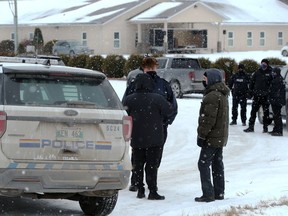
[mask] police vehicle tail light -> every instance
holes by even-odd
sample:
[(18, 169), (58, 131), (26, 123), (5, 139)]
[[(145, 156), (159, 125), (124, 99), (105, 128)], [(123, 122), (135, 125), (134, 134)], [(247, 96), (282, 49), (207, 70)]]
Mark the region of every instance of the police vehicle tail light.
[(1, 111), (0, 112), (0, 137), (2, 137), (6, 130), (7, 122), (7, 116), (5, 112)]
[(129, 141), (131, 137), (132, 129), (132, 117), (130, 116), (124, 116), (123, 119), (123, 136), (125, 140), (125, 141)]
[(191, 81), (195, 81), (195, 73), (196, 72), (193, 71), (189, 72), (188, 76), (189, 74), (189, 78)]

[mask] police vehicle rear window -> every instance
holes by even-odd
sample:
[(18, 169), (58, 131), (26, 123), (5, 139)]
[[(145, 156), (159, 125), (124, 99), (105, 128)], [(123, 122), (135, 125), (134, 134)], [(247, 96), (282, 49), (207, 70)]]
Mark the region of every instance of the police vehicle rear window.
[(31, 106), (43, 106), (66, 107), (94, 108), (99, 109), (121, 109), (121, 103), (109, 82), (105, 79), (78, 77), (62, 77), (56, 76), (54, 77), (42, 75), (20, 75), (6, 74), (4, 80), (5, 85), (4, 92), (5, 103), (8, 105)]

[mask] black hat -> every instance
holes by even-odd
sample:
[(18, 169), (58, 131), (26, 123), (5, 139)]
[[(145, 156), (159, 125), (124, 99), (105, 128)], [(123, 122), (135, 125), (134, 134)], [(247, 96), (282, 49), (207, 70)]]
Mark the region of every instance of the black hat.
[(244, 71), (245, 67), (244, 64), (239, 64), (238, 67), (238, 69), (243, 69)]
[(268, 66), (269, 64), (269, 60), (267, 59), (262, 59), (261, 64), (263, 62), (267, 64)]

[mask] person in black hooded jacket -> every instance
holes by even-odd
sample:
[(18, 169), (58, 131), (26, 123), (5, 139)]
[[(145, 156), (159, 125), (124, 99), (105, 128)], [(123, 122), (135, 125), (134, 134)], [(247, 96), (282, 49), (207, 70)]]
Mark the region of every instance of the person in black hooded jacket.
[(274, 79), (272, 80), (269, 95), (269, 101), (271, 105), (273, 113), (274, 126), (272, 131), (267, 132), (273, 136), (283, 136), (283, 125), (281, 113), (282, 105), (283, 107), (286, 103), (286, 96), (285, 85), (283, 77), (282, 77), (280, 72), (281, 72), (280, 68), (277, 67), (273, 69), (273, 77)]
[[(143, 58), (141, 66), (141, 70), (144, 72), (139, 74), (146, 74), (150, 76), (154, 82), (154, 87), (153, 92), (158, 94), (164, 97), (167, 101), (171, 103), (173, 107), (173, 112), (163, 120), (164, 138), (164, 142), (165, 144), (167, 138), (168, 132), (168, 125), (172, 124), (178, 112), (178, 107), (177, 102), (170, 85), (165, 79), (161, 78), (157, 75), (156, 71), (158, 64), (157, 60), (156, 58), (147, 56)], [(122, 101), (129, 95), (135, 92), (136, 91), (135, 84), (135, 77), (134, 81), (132, 80), (130, 84), (127, 87), (123, 97)], [(135, 174), (133, 171), (133, 166), (134, 168), (133, 161), (134, 160), (133, 155), (133, 153), (131, 158), (132, 166), (131, 184), (129, 188), (129, 191), (137, 191), (137, 187), (135, 185)], [(162, 154), (161, 152), (161, 156), (159, 162), (159, 167), (161, 162)]]
[(135, 79), (135, 92), (129, 95), (123, 100), (123, 104), (126, 109), (128, 114), (133, 118), (133, 126), (130, 146), (132, 147), (133, 166), (134, 166), (133, 170), (136, 180), (135, 184), (138, 189), (137, 198), (145, 198), (145, 191), (143, 181), (144, 172), (143, 171), (145, 166), (146, 182), (150, 191), (148, 199), (153, 200), (162, 200), (166, 198), (158, 194), (157, 179), (157, 174), (165, 138), (164, 135), (163, 120), (173, 113), (173, 106), (162, 96), (156, 93), (153, 93), (154, 87), (154, 83), (152, 77), (147, 74), (139, 74)]
[(252, 104), (252, 108), (250, 113), (249, 126), (248, 128), (243, 131), (246, 132), (254, 132), (254, 128), (256, 117), (256, 115), (260, 107), (261, 106), (262, 106), (264, 115), (263, 118), (263, 133), (267, 133), (268, 131), (269, 119), (269, 105), (268, 96), (271, 83), (272, 79), (273, 79), (272, 74), (272, 69), (269, 65), (269, 61), (267, 59), (263, 59), (261, 62), (261, 66), (257, 71), (253, 73), (250, 83), (249, 88), (250, 94), (252, 94), (253, 99)]

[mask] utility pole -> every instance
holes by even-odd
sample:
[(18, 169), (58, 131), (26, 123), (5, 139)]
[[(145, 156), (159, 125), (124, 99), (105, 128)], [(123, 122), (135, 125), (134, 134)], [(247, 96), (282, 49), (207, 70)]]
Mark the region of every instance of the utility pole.
[(14, 50), (15, 54), (17, 54), (18, 48), (18, 19), (17, 4), (17, 0), (14, 0), (14, 23), (15, 27), (14, 44)]

